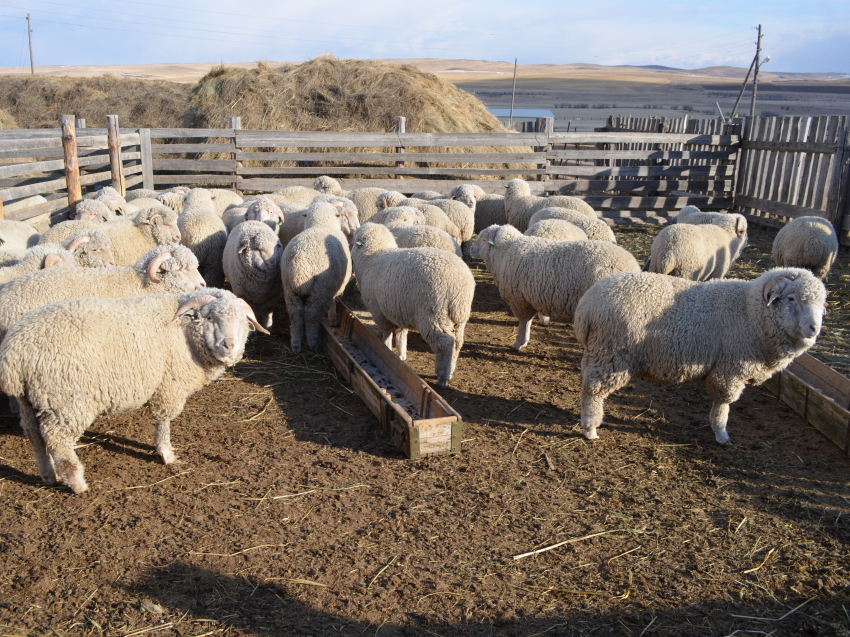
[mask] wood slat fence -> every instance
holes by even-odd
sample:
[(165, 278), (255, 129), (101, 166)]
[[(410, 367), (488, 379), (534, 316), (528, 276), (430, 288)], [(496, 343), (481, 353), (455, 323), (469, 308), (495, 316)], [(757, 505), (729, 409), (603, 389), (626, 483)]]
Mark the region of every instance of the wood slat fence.
[[(533, 193), (575, 194), (613, 221), (631, 219), (665, 223), (684, 205), (692, 204), (706, 210), (739, 209), (761, 224), (778, 224), (800, 214), (819, 214), (838, 224), (847, 206), (847, 117), (746, 118), (729, 124), (720, 119), (694, 119), (686, 116), (681, 119), (610, 117), (605, 128), (592, 132), (553, 132), (553, 119), (543, 117), (522, 133), (404, 133), (404, 118), (398, 118), (397, 131), (378, 133), (266, 131), (242, 130), (239, 118), (232, 118), (229, 129), (118, 129), (115, 117), (112, 128), (121, 136), (119, 160), (113, 159), (113, 168), (122, 167), (128, 188), (139, 184), (157, 190), (184, 183), (268, 193), (290, 185), (310, 185), (316, 176), (325, 174), (339, 178), (345, 189), (374, 186), (410, 193), (422, 190), (448, 191), (458, 183), (475, 183), (488, 192), (501, 193), (508, 180), (517, 176), (529, 180)], [(68, 211), (67, 180), (59, 177), (65, 168), (61, 129), (0, 131), (0, 165), (0, 201), (9, 203), (34, 194), (45, 194), (52, 200), (36, 209), (6, 212), (8, 218), (54, 221)], [(108, 129), (77, 129), (78, 160), (83, 171), (81, 186), (90, 187), (118, 180), (109, 168), (107, 146)], [(842, 232), (843, 244), (850, 245), (847, 231)]]

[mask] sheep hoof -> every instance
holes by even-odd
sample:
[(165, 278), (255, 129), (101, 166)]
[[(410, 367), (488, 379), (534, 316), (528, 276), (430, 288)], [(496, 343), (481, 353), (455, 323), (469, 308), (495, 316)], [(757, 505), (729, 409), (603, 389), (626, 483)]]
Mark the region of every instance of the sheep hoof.
[(165, 465), (179, 464), (181, 462), (175, 454), (171, 451), (168, 451), (161, 454), (163, 461)]
[(728, 435), (723, 439), (721, 439), (718, 435), (717, 437), (717, 441), (720, 445), (725, 446), (732, 446), (733, 444), (731, 440)]
[(523, 342), (517, 341), (511, 347), (517, 351), (520, 351), (526, 347), (527, 346), (527, 342)]

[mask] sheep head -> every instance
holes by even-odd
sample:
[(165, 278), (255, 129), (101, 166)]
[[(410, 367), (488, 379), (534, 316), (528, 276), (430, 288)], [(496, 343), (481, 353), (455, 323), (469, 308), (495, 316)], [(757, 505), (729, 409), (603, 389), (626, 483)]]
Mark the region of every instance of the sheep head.
[(136, 216), (135, 223), (143, 232), (147, 232), (157, 245), (168, 245), (174, 243), (179, 243), (182, 237), (179, 229), (177, 225), (177, 219), (178, 215), (171, 209), (165, 206), (158, 206), (141, 210)]
[(376, 206), (378, 211), (388, 208), (402, 206), (408, 200), (402, 193), (394, 191), (387, 191), (380, 194), (376, 199)]
[(205, 288), (206, 284), (203, 278), (198, 271), (198, 261), (194, 254), (185, 246), (174, 244), (157, 248), (149, 252), (138, 261), (135, 267), (145, 273), (149, 285), (156, 285), (164, 292), (184, 293)]
[(386, 215), (383, 222), (387, 227), (394, 228), (416, 225), (426, 225), (426, 220), (422, 211), (410, 206), (404, 206), (393, 209)]
[(464, 184), (454, 187), (450, 194), (450, 199), (458, 201), (466, 205), (474, 212), (476, 208), (476, 200), (474, 187), (468, 184)]
[(284, 215), (280, 207), (272, 200), (265, 196), (261, 196), (260, 198), (251, 202), (245, 212), (245, 221), (254, 220), (263, 222), (271, 228), (275, 228), (284, 222)]
[(192, 334), (192, 339), (199, 352), (219, 363), (231, 366), (241, 359), (249, 331), (256, 330), (268, 334), (267, 330), (260, 326), (250, 306), (243, 300), (224, 290), (212, 289), (183, 297), (174, 318), (169, 324), (179, 323), (182, 327), (188, 326)]
[(283, 251), (283, 247), (276, 233), (265, 224), (261, 222), (254, 221), (241, 224), (241, 233), (239, 246), (237, 252), (245, 264), (253, 270), (277, 272)]
[(776, 268), (762, 275), (756, 280), (756, 284), (761, 284), (761, 294), (765, 309), (773, 323), (777, 325), (791, 341), (796, 349), (806, 349), (812, 346), (821, 329), (826, 303), (826, 290), (822, 282), (807, 270), (795, 268)]
[(530, 187), (528, 183), (522, 179), (516, 178), (509, 181), (506, 185), (506, 197), (522, 197), (530, 195)]
[(116, 215), (102, 200), (90, 199), (84, 199), (78, 203), (72, 216), (74, 220), (105, 222), (114, 219)]
[(339, 195), (342, 191), (341, 184), (335, 179), (328, 176), (318, 176), (313, 183), (313, 189), (319, 192), (334, 195)]
[(385, 225), (374, 223), (366, 223), (354, 233), (354, 240), (351, 251), (353, 259), (356, 255), (369, 256), (384, 251), (398, 248), (396, 241), (389, 229)]
[(156, 198), (162, 204), (172, 209), (179, 215), (182, 211), (186, 197), (186, 193), (170, 192), (159, 194)]
[(64, 248), (73, 253), (78, 264), (82, 267), (100, 267), (115, 266), (114, 256), (112, 252), (112, 241), (106, 234), (98, 230), (83, 230), (70, 235), (62, 244)]

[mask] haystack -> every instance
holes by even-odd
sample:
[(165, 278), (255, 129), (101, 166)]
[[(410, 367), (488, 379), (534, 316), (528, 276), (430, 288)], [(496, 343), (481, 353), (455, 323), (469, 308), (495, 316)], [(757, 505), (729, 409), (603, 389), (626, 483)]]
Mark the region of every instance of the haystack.
[[(266, 130), (368, 132), (394, 132), (397, 115), (406, 117), (406, 131), (413, 133), (509, 132), (477, 98), (433, 74), (423, 72), (413, 66), (366, 60), (340, 60), (332, 56), (324, 56), (301, 64), (274, 68), (262, 62), (255, 69), (215, 68), (194, 86), (184, 127), (207, 128), (227, 128), (230, 117), (240, 116), (243, 129)], [(525, 147), (476, 147), (476, 152), (529, 152)], [(450, 166), (469, 168), (498, 168), (500, 165), (465, 163)], [(464, 152), (464, 148), (428, 147), (427, 152)], [(245, 164), (288, 166), (294, 162), (245, 162)], [(334, 149), (338, 152), (367, 150), (367, 149)], [(449, 167), (442, 163), (430, 165)], [(285, 152), (297, 152), (296, 147)], [(321, 166), (322, 162), (309, 162)]]
[(74, 114), (79, 118), (84, 118), (88, 127), (101, 128), (106, 127), (106, 115), (117, 113), (121, 127), (179, 127), (186, 111), (191, 86), (164, 81), (153, 81), (104, 75), (99, 77), (89, 78), (32, 76), (20, 77), (10, 76), (0, 77), (0, 109), (7, 110), (21, 128), (56, 128), (61, 114)]
[(18, 127), (16, 122), (13, 116), (6, 110), (0, 109), (0, 130), (17, 129)]

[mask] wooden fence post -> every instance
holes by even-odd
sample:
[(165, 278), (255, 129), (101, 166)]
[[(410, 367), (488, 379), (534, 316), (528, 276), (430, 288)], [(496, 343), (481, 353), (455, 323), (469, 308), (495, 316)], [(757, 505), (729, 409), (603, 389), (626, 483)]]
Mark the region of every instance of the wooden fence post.
[[(396, 134), (402, 134), (406, 132), (406, 117), (400, 116), (396, 116)], [(407, 151), (404, 146), (398, 146), (394, 151), (399, 154), (403, 154)], [(405, 167), (405, 162), (401, 161), (396, 162), (396, 167), (403, 168)], [(406, 176), (397, 174), (394, 178), (403, 180)]]
[(0, 201), (0, 220), (6, 219), (5, 218), (3, 210), (3, 203), (1, 199)]
[(74, 212), (77, 204), (82, 198), (81, 184), (77, 151), (75, 128), (75, 115), (60, 115), (60, 123), (62, 131), (62, 140), (64, 155), (66, 182), (68, 197), (68, 205), (72, 212)]
[(118, 119), (118, 115), (107, 115), (107, 136), (112, 185), (119, 193), (122, 197), (126, 195), (126, 183), (121, 156), (121, 144)]
[(137, 129), (140, 137), (140, 152), (142, 169), (143, 181), (142, 185), (144, 189), (154, 190), (153, 165), (151, 143), (151, 133), (149, 128)]
[(233, 186), (234, 189), (238, 189), (240, 176), (239, 175), (239, 169), (242, 168), (241, 162), (236, 162), (237, 155), (235, 151), (237, 141), (235, 131), (242, 129), (241, 121), (241, 117), (229, 117), (229, 128), (234, 129), (234, 134), (232, 138), (234, 146), (234, 151), (231, 155), (231, 159), (235, 160), (235, 166)]
[(75, 128), (80, 129), (85, 129), (86, 127), (86, 122), (85, 118), (77, 118), (75, 122)]
[(542, 164), (538, 164), (538, 168), (544, 170), (543, 174), (538, 175), (538, 181), (545, 181), (549, 179), (549, 175), (545, 173), (551, 163), (548, 158), (548, 154), (552, 147), (549, 141), (549, 137), (554, 131), (554, 118), (548, 117), (537, 118), (535, 125), (535, 133), (541, 134), (545, 135), (546, 141), (546, 145), (534, 148), (534, 152), (539, 152), (546, 153), (547, 155)]

